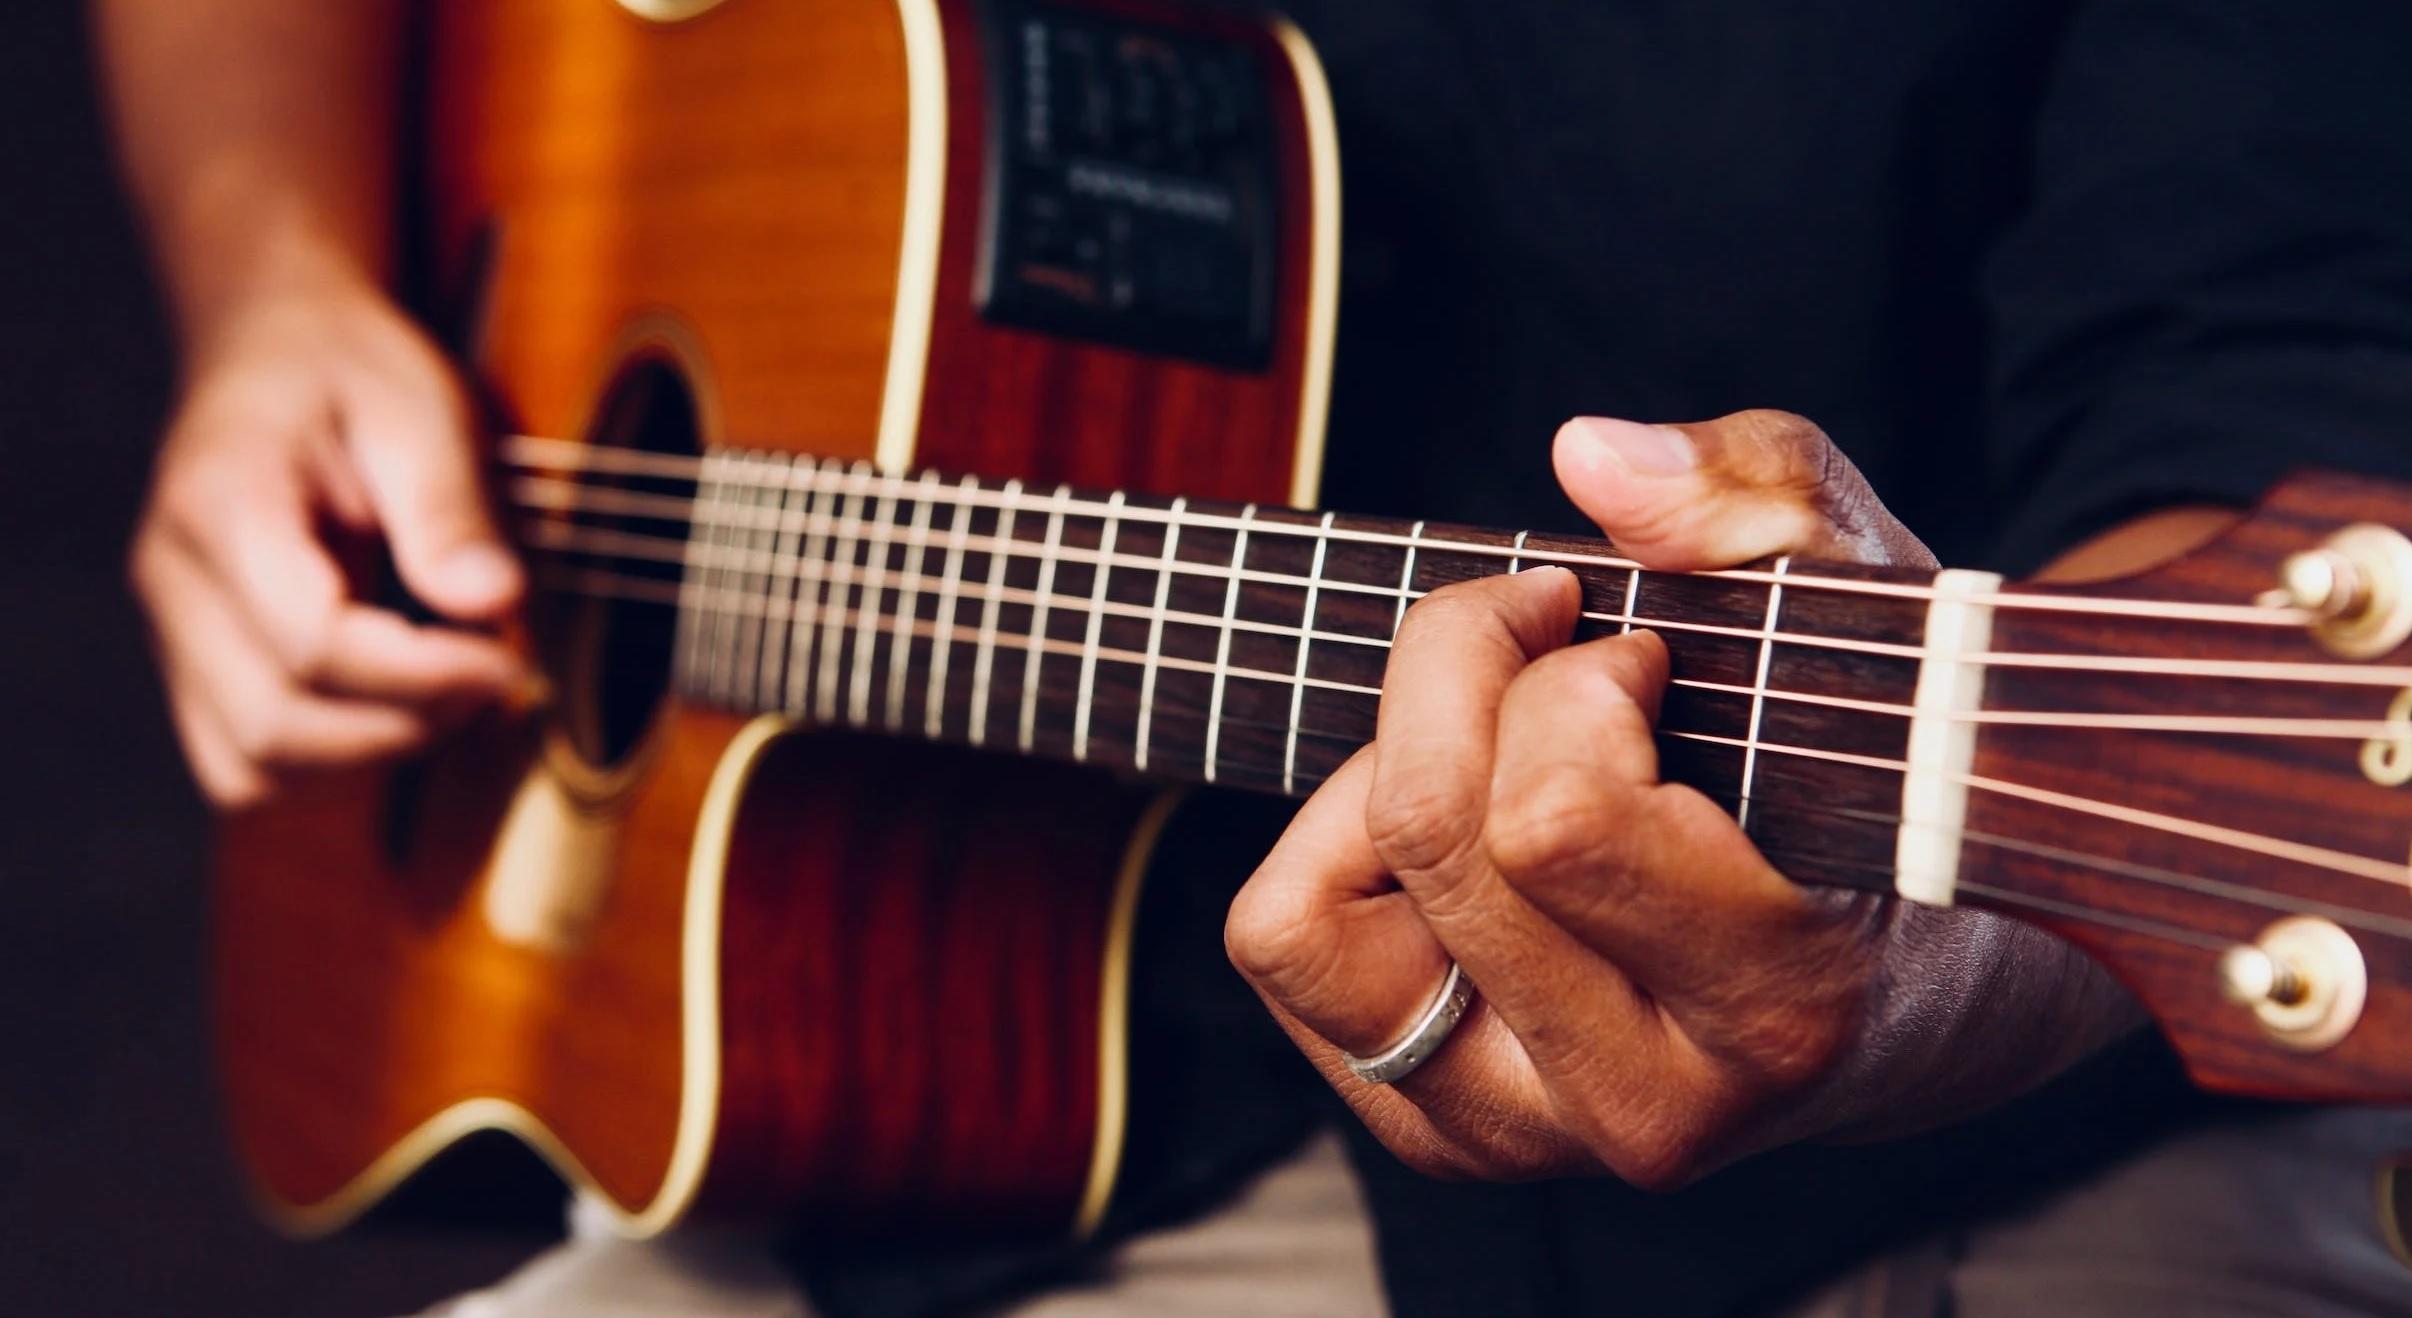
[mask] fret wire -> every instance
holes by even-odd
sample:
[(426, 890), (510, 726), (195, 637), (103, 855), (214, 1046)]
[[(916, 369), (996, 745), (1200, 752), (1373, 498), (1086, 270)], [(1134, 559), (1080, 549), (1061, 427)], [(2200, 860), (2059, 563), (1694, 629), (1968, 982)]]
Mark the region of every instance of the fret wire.
[[(1087, 758), (1098, 647), (1100, 642), (1111, 567), (1101, 566), (1095, 570), (1089, 617), (1084, 638), (1079, 682), (1077, 686), (1073, 751), (1075, 762), (1085, 762)], [(1123, 494), (1116, 490), (1109, 500), (1109, 512), (1100, 529), (1100, 549), (1102, 557), (1111, 558), (1118, 531), (1117, 515), (1123, 504)]]
[[(938, 483), (937, 473), (925, 472), (911, 527), (912, 539), (908, 546), (904, 570), (905, 575), (896, 616), (901, 620), (917, 619), (919, 595), (927, 549), (926, 539), (932, 508), (931, 495)], [(900, 625), (891, 644), (891, 664), (886, 704), (885, 726), (891, 731), (902, 730), (903, 705), (911, 669), (911, 638)]]
[(890, 551), (894, 548), (893, 536), (897, 497), (891, 493), (883, 495), (865, 538), (865, 566), (879, 568), (879, 578), (866, 581), (861, 620), (855, 634), (849, 696), (850, 720), (859, 726), (867, 722), (877, 640), (882, 630), (878, 623), (882, 585), (887, 572)]
[(1239, 596), (1244, 576), (1249, 523), (1253, 522), (1258, 505), (1250, 503), (1245, 506), (1235, 536), (1233, 554), (1216, 654), (1205, 739), (1204, 778), (1208, 784), (1216, 783), (1219, 770), (1219, 733), (1233, 632), (1232, 622), (1236, 616)]
[[(1170, 587), (1174, 575), (1168, 566), (1158, 570), (1155, 594), (1150, 611), (1146, 658), (1143, 665), (1135, 737), (1135, 769), (1147, 770), (1155, 688), (1158, 669), (1157, 660), (1166, 623)], [(1167, 564), (1176, 560), (1181, 526), (1179, 515), (1186, 501), (1176, 497), (1170, 511), (1175, 515), (1167, 522), (1160, 560)]]
[[(1323, 574), (1328, 541), (1319, 539), (1315, 544), (1306, 592), (1296, 664), (1295, 678), (1291, 691), (1290, 724), (1286, 738), (1282, 780), (1284, 794), (1292, 794), (1294, 789), (1299, 725), (1301, 718), (1316, 612), (1319, 586)], [(1326, 511), (1321, 524), (1328, 529), (1334, 515)]]
[[(1748, 829), (1751, 787), (1755, 771), (1760, 727), (1763, 718), (1772, 657), (1772, 641), (1764, 638), (1775, 635), (1780, 612), (1782, 587), (1780, 582), (1768, 586), (1768, 603), (1759, 650), (1748, 723), (1750, 746), (1745, 750), (1737, 824), (1746, 833)], [(1775, 560), (1774, 573), (1780, 578), (1791, 560), (1788, 555)]]
[[(708, 700), (725, 701), (733, 680), (737, 636), (743, 622), (732, 617), (714, 619), (713, 663), (704, 691)], [(744, 483), (740, 477), (745, 455), (732, 453), (725, 465), (726, 473), (719, 485), (715, 508), (728, 509), (744, 496)], [(742, 591), (743, 556), (721, 553), (720, 570), (714, 581), (717, 590)], [(745, 532), (742, 523), (730, 518), (714, 534), (715, 550), (739, 550), (739, 538)]]
[[(694, 690), (699, 697), (710, 700), (717, 666), (720, 633), (724, 620), (706, 613), (700, 620)], [(725, 528), (716, 526), (705, 531), (706, 540), (702, 548), (711, 556), (706, 559), (704, 585), (716, 592), (720, 587), (719, 538), (726, 533)], [(723, 496), (726, 485), (721, 473), (730, 459), (716, 456), (705, 470), (710, 477), (709, 496), (715, 506)]]
[(814, 708), (820, 721), (834, 723), (839, 719), (838, 686), (845, 655), (845, 645), (855, 598), (853, 588), (858, 571), (855, 559), (862, 540), (862, 504), (868, 496), (857, 489), (841, 498), (839, 524), (831, 546), (831, 577), (823, 600), (831, 606), (819, 623), (820, 663), (816, 675)]
[(1633, 630), (1637, 609), (1638, 592), (1641, 580), (1641, 570), (1637, 566), (1627, 569), (1628, 579), (1625, 592), (1623, 609), (1624, 617), (1620, 626), (1620, 634), (1628, 634)]
[[(940, 589), (937, 618), (950, 628), (956, 624), (956, 613), (970, 507), (967, 503), (956, 502), (948, 536), (948, 558)], [(944, 698), (954, 640), (932, 637), (932, 672), (925, 707), (925, 729), (932, 739), (940, 736), (943, 728)], [(962, 477), (963, 485), (973, 485), (975, 477)]]
[[(688, 678), (689, 690), (697, 699), (709, 699), (711, 668), (718, 621), (707, 610), (697, 613), (694, 630), (694, 645), (690, 657)], [(709, 590), (718, 588), (714, 571), (718, 552), (710, 539), (716, 532), (708, 526), (681, 542), (682, 558), (691, 559), (693, 566), (682, 576), (694, 580), (699, 587)], [(713, 460), (696, 488), (698, 504), (718, 497), (720, 460)], [(540, 535), (547, 533), (540, 525), (534, 530)]]
[[(622, 577), (597, 569), (570, 569), (567, 575), (585, 589), (676, 607), (678, 603), (669, 584)], [(1303, 683), (1311, 688), (1369, 697), (1380, 696), (1380, 687), (1310, 676)], [(733, 591), (708, 592), (728, 597), (734, 604), (697, 603), (704, 612), (762, 610), (764, 603)], [(1294, 680), (1289, 673), (1225, 665), (1224, 669), (1230, 676), (1285, 685)], [(1217, 665), (1206, 660), (1187, 660), (1168, 654), (1156, 658), (1161, 667), (1212, 675)], [(1147, 656), (1136, 651), (1100, 646), (1100, 660), (1144, 665)], [(1082, 642), (1050, 639), (1045, 644), (1049, 654), (1076, 658), (1082, 651)], [(850, 606), (842, 610), (841, 626), (855, 626), (859, 609)], [(1000, 633), (1000, 640), (1026, 646), (1033, 638), (1029, 635)], [(926, 635), (939, 624), (929, 621), (918, 625), (916, 635)], [(952, 629), (959, 637), (970, 629), (959, 626)]]
[[(2279, 627), (2302, 627), (2316, 620), (2305, 610), (2282, 606), (2202, 604), (2183, 601), (2052, 595), (2007, 591), (1966, 597), (1966, 603), (2062, 612), (2086, 612)], [(1856, 578), (1792, 575), (1787, 579), (1794, 588), (1932, 600), (1931, 587)], [(1608, 552), (1527, 550), (1521, 555), (1547, 564), (1618, 569), (1642, 567), (1634, 560)], [(1393, 547), (1406, 543), (1396, 532), (1363, 531), (1334, 527), (1332, 539)], [(1735, 568), (1680, 574), (1705, 578), (1764, 583), (1773, 579), (1765, 569)], [(1235, 516), (1192, 512), (1185, 515), (1195, 527), (1227, 529), (1237, 525)], [(1508, 547), (1449, 541), (1453, 550), (1476, 556), (1505, 557), (1512, 553)], [(574, 456), (589, 446), (527, 437), (512, 437), (516, 442), (559, 447)], [(1312, 533), (1312, 528), (1260, 521), (1256, 524), (1265, 531), (1304, 536)], [(1072, 512), (1095, 506), (1093, 499), (1059, 498), (1052, 503)], [(995, 504), (1001, 497), (979, 489), (972, 497), (984, 504)], [(604, 471), (606, 464), (581, 463), (582, 467)], [(1163, 520), (1158, 513), (1134, 520)], [(526, 465), (541, 467), (545, 464), (531, 459)]]
[[(768, 618), (750, 623), (743, 632), (742, 657), (731, 698), (747, 705), (759, 704), (764, 659), (768, 651)], [(754, 530), (748, 535), (748, 549), (762, 552), (767, 560), (763, 571), (749, 575), (745, 584), (748, 592), (767, 596), (776, 577), (769, 570), (779, 563), (776, 547), (779, 531), (774, 523)], [(761, 510), (781, 495), (775, 481), (749, 480), (756, 488), (748, 491), (742, 505), (750, 511)], [(775, 454), (759, 453), (750, 470), (754, 473), (764, 472), (776, 465)]]
[[(971, 711), (972, 741), (973, 745), (984, 745), (1000, 602), (1009, 553), (991, 550), (987, 600), (984, 604), (975, 652), (973, 701)], [(1011, 544), (1016, 509), (1009, 503), (1000, 509), (996, 539)], [(1008, 494), (1019, 494), (1021, 482), (1014, 480), (1006, 484)]]
[(1062, 505), (1070, 487), (1060, 485), (1055, 494), (1056, 507), (1049, 517), (1042, 549), (1038, 557), (1037, 600), (1027, 649), (1018, 727), (1018, 747), (1024, 751), (1030, 750), (1034, 742), (1036, 702), (1042, 680), (1044, 648), (1038, 643), (1046, 640), (1048, 615), (1054, 598), (1053, 585), (1065, 516)]
[[(759, 632), (764, 620), (744, 620), (732, 627), (723, 689), (725, 701), (733, 705), (740, 700), (751, 671), (759, 659)], [(737, 486), (728, 503), (741, 513), (750, 512), (764, 482), (756, 475), (764, 464), (758, 455), (749, 455), (734, 468)], [(763, 549), (759, 542), (762, 531), (741, 524), (730, 535), (731, 544), (741, 549), (748, 559)], [(737, 588), (751, 595), (758, 589), (757, 582), (767, 587), (767, 571), (750, 571), (742, 565), (731, 574)], [(764, 569), (776, 565), (766, 561), (758, 565)]]
[[(715, 626), (714, 657), (707, 693), (723, 698), (733, 688), (739, 621), (727, 618)], [(724, 509), (733, 508), (742, 494), (741, 463), (735, 457), (723, 465), (717, 506)], [(741, 568), (725, 564), (730, 555), (723, 553), (724, 566), (717, 582), (723, 589), (742, 589)], [(729, 526), (719, 534), (716, 547), (724, 550), (737, 549), (738, 526)]]
[[(783, 689), (791, 632), (787, 626), (770, 626), (766, 617), (763, 635), (763, 658), (756, 672), (754, 704), (757, 708), (775, 708)], [(773, 564), (795, 564), (799, 529), (782, 524), (772, 543)], [(773, 573), (766, 575), (765, 598), (783, 598), (793, 591), (795, 582)], [(783, 524), (790, 505), (799, 493), (793, 481), (784, 481), (777, 496)], [(779, 454), (776, 461), (792, 469), (793, 455)]]
[(1411, 527), (1406, 548), (1391, 632), (1391, 637), (1395, 638), (1398, 630), (1403, 624), (1403, 618), (1413, 586), (1416, 563), (1416, 557), (1426, 522), (1418, 519)]
[[(677, 584), (681, 597), (678, 612), (678, 652), (674, 667), (683, 690), (701, 695), (700, 677), (705, 665), (704, 629), (709, 621), (706, 611), (688, 606), (686, 596), (705, 589), (705, 547), (699, 534), (692, 534), (680, 543), (678, 560), (683, 565)], [(699, 477), (696, 498), (700, 500), (709, 483)], [(544, 523), (528, 528), (532, 539), (542, 532)]]
[(1520, 529), (1515, 535), (1512, 544), (1512, 550), (1507, 573), (1513, 575), (1522, 572), (1525, 546), (1529, 531)]
[[(807, 525), (801, 563), (813, 567), (816, 578), (810, 582), (798, 581), (795, 593), (799, 608), (788, 624), (791, 637), (786, 709), (797, 716), (809, 716), (810, 688), (819, 651), (818, 640), (821, 601), (831, 573), (823, 570), (829, 539), (826, 515), (837, 496), (825, 484), (816, 480), (806, 506), (819, 514)], [(830, 460), (822, 460), (815, 467), (825, 467)]]

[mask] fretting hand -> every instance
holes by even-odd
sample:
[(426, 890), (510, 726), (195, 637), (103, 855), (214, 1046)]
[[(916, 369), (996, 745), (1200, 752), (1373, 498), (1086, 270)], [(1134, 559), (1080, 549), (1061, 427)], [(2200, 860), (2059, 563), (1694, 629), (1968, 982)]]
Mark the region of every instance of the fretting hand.
[[(1231, 957), (1294, 1039), (1386, 1146), (1427, 1173), (1499, 1178), (1604, 1170), (1649, 1187), (1677, 1186), (1738, 1157), (1796, 1139), (1895, 1133), (1959, 1116), (2045, 1079), (2139, 1019), (2123, 993), (2066, 945), (1998, 918), (1797, 887), (1772, 868), (1725, 812), (1692, 788), (1660, 782), (1651, 728), (1668, 674), (1665, 646), (1645, 630), (1568, 646), (1580, 599), (1571, 573), (1539, 568), (1438, 590), (1407, 612), (1386, 673), (1376, 739), (1316, 793), (1234, 903), (1226, 934)], [(1832, 560), (1931, 565), (1933, 561), (1816, 426), (1782, 413), (1753, 412), (1681, 428), (1581, 419), (1561, 429), (1554, 457), (1565, 491), (1631, 557), (1661, 570), (1723, 567), (1782, 552)], [(1393, 1086), (1357, 1079), (1341, 1054), (1371, 1054), (1397, 1039), (1434, 995), (1453, 959), (1478, 991), (1473, 1009), (1430, 1059)]]
[(367, 284), (330, 274), (233, 311), (195, 354), (189, 385), (169, 432), (131, 554), (130, 576), (151, 620), (179, 734), (203, 791), (222, 808), (256, 803), (295, 773), (372, 761), (414, 750), (447, 723), (527, 681), (522, 664), (501, 641), (464, 627), (419, 624), (365, 601), (359, 549), (383, 537), (404, 587), (451, 624), (490, 624), (510, 614), (521, 596), (521, 572), (490, 521), (459, 388), (442, 356), (387, 299)]

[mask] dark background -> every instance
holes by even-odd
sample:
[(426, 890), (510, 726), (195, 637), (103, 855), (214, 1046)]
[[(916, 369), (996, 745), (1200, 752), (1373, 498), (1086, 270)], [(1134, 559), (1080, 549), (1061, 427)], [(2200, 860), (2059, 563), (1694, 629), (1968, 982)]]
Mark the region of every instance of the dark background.
[(285, 1243), (258, 1224), (219, 1132), (204, 1025), (205, 817), (176, 755), (119, 565), (173, 381), (168, 339), (105, 144), (82, 8), (72, 0), (13, 5), (0, 47), (0, 619), (0, 921), (0, 1293), (0, 1315), (74, 1316), (403, 1314), (505, 1272), (537, 1239), (389, 1223), (316, 1245)]

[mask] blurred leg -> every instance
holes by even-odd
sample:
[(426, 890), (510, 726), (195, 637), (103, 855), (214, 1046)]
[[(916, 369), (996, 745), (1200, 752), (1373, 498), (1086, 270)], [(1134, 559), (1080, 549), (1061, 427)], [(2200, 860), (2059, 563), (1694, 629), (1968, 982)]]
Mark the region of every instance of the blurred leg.
[(1136, 1238), (1107, 1259), (1098, 1281), (1049, 1293), (1007, 1310), (1011, 1318), (1302, 1318), (1381, 1318), (1386, 1312), (1371, 1223), (1339, 1137), (1328, 1131), (1309, 1142), (1297, 1157), (1261, 1176), (1224, 1210), (1186, 1225)]
[(2390, 1254), (2379, 1232), (2374, 1182), (2380, 1161), (2412, 1145), (2412, 1112), (2308, 1108), (2244, 1122), (2212, 1125), (2155, 1147), (2045, 1204), (1968, 1234), (1951, 1279), (1958, 1318), (2015, 1318), (2046, 1314), (2085, 1318), (2164, 1313), (2322, 1318), (2412, 1312), (2412, 1274)]
[(2391, 1255), (2380, 1234), (2375, 1198), (2376, 1170), (2383, 1159), (2412, 1147), (2412, 1113), (2369, 1109), (2306, 1108), (2256, 1119), (2212, 1125), (2158, 1144), (2022, 1211), (1879, 1258), (1784, 1312), (1786, 1318), (2127, 1318), (2139, 1315), (2278, 1316), (2285, 1318), (2358, 1318), (2363, 1315), (2412, 1314), (2412, 1273)]
[[(1200, 1220), (1132, 1240), (1103, 1261), (1096, 1280), (1007, 1308), (1012, 1318), (1102, 1318), (1144, 1315), (1148, 1318), (1378, 1318), (1385, 1312), (1369, 1220), (1337, 1137), (1327, 1133), (1247, 1187), (1229, 1206)], [(811, 1318), (804, 1297), (759, 1239), (691, 1232), (660, 1241), (638, 1242), (613, 1237), (598, 1211), (573, 1212), (573, 1238), (495, 1286), (438, 1307), (429, 1318)]]

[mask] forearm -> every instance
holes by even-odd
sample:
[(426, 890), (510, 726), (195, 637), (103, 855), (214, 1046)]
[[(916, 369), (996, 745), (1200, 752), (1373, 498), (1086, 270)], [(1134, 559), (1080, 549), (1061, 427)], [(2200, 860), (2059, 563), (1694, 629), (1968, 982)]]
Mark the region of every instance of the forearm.
[(298, 4), (288, 0), (96, 0), (98, 25), (124, 166), (145, 218), (188, 354), (204, 352), (236, 312), (263, 299), (333, 281), (372, 282), (383, 278), (388, 264), (400, 0), (350, 0)]

